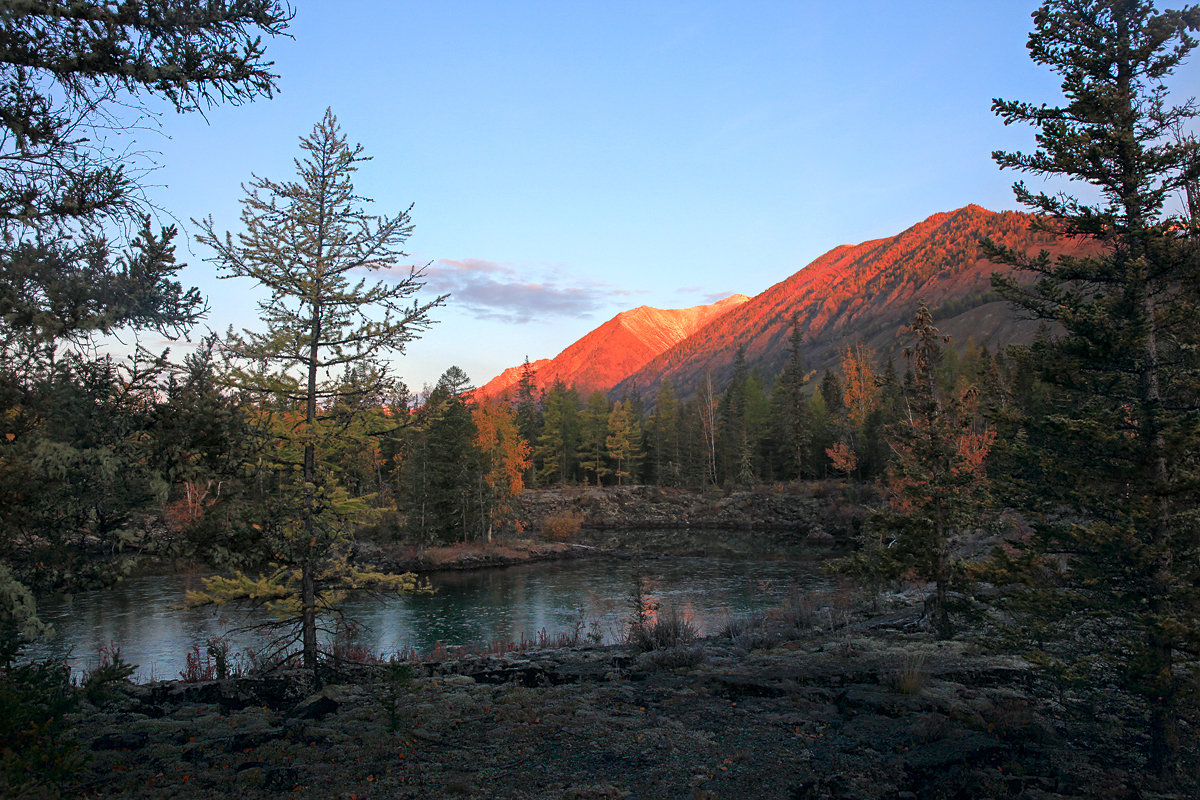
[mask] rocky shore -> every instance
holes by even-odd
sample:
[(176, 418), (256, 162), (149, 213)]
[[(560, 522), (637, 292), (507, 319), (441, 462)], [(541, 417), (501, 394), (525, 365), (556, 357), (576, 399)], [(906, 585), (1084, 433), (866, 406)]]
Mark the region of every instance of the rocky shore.
[(795, 533), (811, 539), (830, 541), (853, 540), (866, 518), (866, 507), (874, 500), (871, 487), (848, 487), (838, 482), (796, 484), (783, 484), (750, 490), (688, 489), (649, 486), (609, 487), (567, 487), (527, 490), (518, 499), (517, 515), (530, 529), (537, 530), (548, 517), (566, 512), (579, 515), (584, 530), (644, 530), (688, 528), (733, 531), (761, 531)]
[(1135, 735), (1140, 720), (1112, 697), (1100, 714), (1052, 690), (1028, 664), (1012, 656), (989, 654), (970, 644), (934, 641), (905, 597), (889, 608), (787, 608), (711, 639), (641, 652), (626, 646), (588, 647), (463, 658), (401, 666), (357, 665), (315, 694), (300, 672), (199, 683), (169, 682), (122, 688), (110, 703), (85, 707), (77, 718), (78, 744), (89, 759), (68, 794), (79, 797), (274, 798), (289, 794), (325, 798), (867, 798), (1184, 798), (1155, 791), (1139, 772)]

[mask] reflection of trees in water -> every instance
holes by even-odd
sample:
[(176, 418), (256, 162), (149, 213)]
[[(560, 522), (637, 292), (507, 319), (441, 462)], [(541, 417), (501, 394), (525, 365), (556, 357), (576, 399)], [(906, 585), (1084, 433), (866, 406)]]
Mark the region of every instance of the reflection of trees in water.
[[(351, 600), (346, 611), (368, 626), (359, 642), (372, 651), (390, 653), (411, 648), (427, 653), (440, 641), (445, 645), (484, 645), (501, 640), (535, 639), (543, 628), (549, 637), (581, 627), (580, 641), (596, 630), (608, 643), (623, 639), (633, 612), (632, 596), (635, 584), (659, 610), (674, 606), (678, 614), (703, 631), (713, 632), (733, 617), (777, 603), (795, 591), (788, 586), (813, 587), (825, 581), (818, 576), (819, 562), (719, 561), (708, 559), (665, 558), (648, 560), (553, 562), (489, 570), (437, 573), (432, 578), (439, 591), (433, 595), (385, 599), (363, 596)], [(38, 605), (57, 629), (57, 637), (32, 651), (33, 657), (62, 657), (71, 651), (77, 667), (91, 666), (98, 647), (116, 643), (126, 659), (141, 666), (137, 679), (176, 678), (191, 647), (259, 620), (262, 614), (239, 609), (180, 609), (187, 586), (195, 587), (199, 575), (134, 579), (107, 591), (82, 594), (69, 598), (42, 598)], [(253, 633), (241, 632), (228, 636), (235, 652), (255, 646)]]

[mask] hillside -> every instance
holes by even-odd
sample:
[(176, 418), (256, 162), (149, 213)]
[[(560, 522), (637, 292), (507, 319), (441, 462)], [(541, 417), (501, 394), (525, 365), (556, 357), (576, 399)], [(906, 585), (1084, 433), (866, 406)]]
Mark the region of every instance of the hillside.
[(862, 342), (883, 356), (898, 355), (903, 346), (902, 329), (922, 299), (932, 308), (939, 328), (961, 345), (969, 338), (992, 349), (1031, 338), (1038, 323), (1018, 318), (1007, 303), (997, 300), (990, 290), (990, 274), (1003, 268), (981, 258), (977, 242), (985, 236), (1009, 246), (1034, 251), (1045, 249), (1055, 254), (1081, 250), (1084, 245), (1029, 231), (1030, 216), (1017, 212), (993, 212), (971, 204), (955, 211), (934, 215), (893, 237), (836, 247), (796, 273), (712, 322), (651, 360), (612, 389), (616, 397), (636, 390), (651, 399), (664, 378), (669, 378), (678, 395), (690, 395), (708, 372), (720, 386), (728, 376), (738, 347), (745, 346), (747, 363), (771, 377), (783, 366), (793, 314), (798, 317), (805, 344), (805, 363), (819, 371), (835, 363), (840, 350), (852, 342)]
[[(733, 295), (713, 304), (667, 310), (643, 306), (619, 314), (568, 347), (552, 359), (540, 359), (529, 364), (535, 371), (535, 385), (544, 388), (558, 382), (575, 387), (582, 395), (597, 390), (605, 391), (636, 371), (656, 356), (692, 335), (709, 323), (750, 299), (744, 295)], [(476, 392), (483, 396), (500, 396), (514, 389), (520, 378), (523, 365), (507, 369)]]

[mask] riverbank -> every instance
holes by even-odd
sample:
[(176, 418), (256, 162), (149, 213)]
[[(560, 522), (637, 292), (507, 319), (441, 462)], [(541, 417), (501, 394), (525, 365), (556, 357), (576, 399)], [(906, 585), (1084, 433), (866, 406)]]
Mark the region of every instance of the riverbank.
[(704, 641), (640, 653), (626, 646), (584, 647), (417, 663), (411, 678), (381, 665), (354, 668), (343, 680), (311, 695), (300, 673), (191, 684), (176, 682), (124, 687), (110, 704), (85, 707), (76, 718), (79, 746), (90, 758), (71, 796), (150, 798), (278, 797), (285, 793), (324, 798), (807, 798), (1164, 798), (1139, 771), (1136, 745), (1142, 720), (1119, 696), (1107, 697), (1102, 710), (1051, 688), (1030, 665), (1013, 656), (990, 654), (969, 643), (934, 641), (907, 598), (854, 607), (832, 594), (822, 603), (784, 608), (770, 617)]
[(356, 543), (355, 560), (387, 572), (427, 572), (484, 568), (588, 557), (629, 557), (650, 555), (732, 557), (755, 556), (793, 557), (848, 548), (856, 541), (875, 498), (871, 487), (851, 487), (835, 482), (816, 482), (807, 484), (784, 484), (750, 490), (686, 489), (645, 486), (607, 487), (554, 487), (526, 491), (517, 499), (515, 516), (521, 522), (521, 532), (507, 532), (492, 542), (475, 542), (424, 548), (406, 543), (365, 539)]
[(601, 487), (577, 486), (525, 490), (517, 501), (517, 516), (529, 530), (542, 530), (547, 519), (565, 514), (576, 515), (583, 531), (642, 531), (660, 529), (681, 529), (766, 532), (789, 534), (813, 541), (832, 543), (852, 542), (860, 531), (871, 506), (877, 502), (875, 487), (850, 485), (835, 481), (766, 485), (747, 490), (691, 489), (650, 486)]
[(567, 543), (541, 541), (525, 538), (506, 538), (492, 542), (476, 542), (424, 548), (400, 543), (361, 541), (355, 543), (354, 560), (389, 573), (414, 572), (421, 573), (501, 567), (590, 556), (595, 554), (595, 549)]

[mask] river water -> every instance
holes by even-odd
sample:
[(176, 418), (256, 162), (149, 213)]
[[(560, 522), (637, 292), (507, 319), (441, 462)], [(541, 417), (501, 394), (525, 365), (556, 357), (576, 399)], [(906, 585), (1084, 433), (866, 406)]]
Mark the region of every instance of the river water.
[[(637, 559), (598, 559), (530, 564), (504, 568), (432, 574), (431, 580), (437, 591), (431, 595), (349, 598), (345, 612), (365, 626), (357, 642), (371, 652), (387, 655), (400, 651), (428, 652), (437, 647), (471, 646), (579, 632), (580, 640), (618, 641), (625, 635), (638, 591), (651, 608), (674, 609), (704, 633), (714, 633), (731, 620), (779, 604), (788, 593), (809, 591), (825, 583), (820, 560), (723, 559), (703, 557)], [(122, 659), (137, 665), (136, 681), (178, 678), (190, 649), (215, 637), (225, 637), (234, 654), (263, 649), (263, 634), (246, 628), (269, 619), (263, 612), (236, 607), (182, 609), (187, 590), (203, 587), (199, 575), (140, 576), (107, 590), (40, 599), (38, 614), (55, 628), (53, 636), (26, 651), (28, 658), (67, 658), (76, 672), (95, 666), (102, 648), (119, 647)]]

